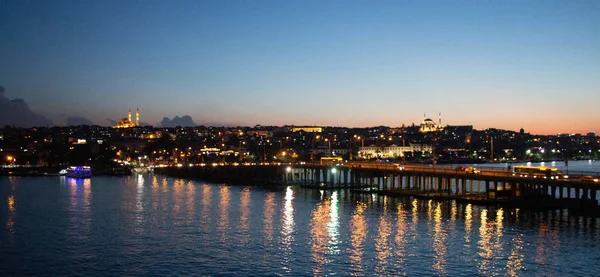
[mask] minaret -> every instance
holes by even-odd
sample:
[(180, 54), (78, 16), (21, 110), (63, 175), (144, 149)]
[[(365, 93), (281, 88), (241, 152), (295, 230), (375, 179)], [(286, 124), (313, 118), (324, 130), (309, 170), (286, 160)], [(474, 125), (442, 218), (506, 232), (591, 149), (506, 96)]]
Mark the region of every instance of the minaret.
[(442, 125), (441, 111), (439, 114), (439, 127), (443, 126)]
[(129, 109), (128, 115), (128, 119), (131, 123), (132, 116), (131, 118), (131, 109)]
[(139, 112), (139, 108), (136, 108), (136, 120), (135, 125), (138, 126), (139, 126), (139, 120), (140, 116)]

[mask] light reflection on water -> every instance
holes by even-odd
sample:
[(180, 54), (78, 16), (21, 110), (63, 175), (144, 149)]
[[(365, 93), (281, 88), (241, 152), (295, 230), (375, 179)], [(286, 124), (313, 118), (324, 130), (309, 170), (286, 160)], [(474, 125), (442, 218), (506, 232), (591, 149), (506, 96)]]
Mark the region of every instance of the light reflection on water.
[[(310, 225), (312, 257), (314, 264), (312, 268), (315, 275), (322, 275), (324, 272), (324, 268), (326, 264), (326, 255), (329, 250), (330, 234), (328, 228), (331, 216), (331, 199), (326, 198), (314, 208), (311, 216), (312, 220)], [(321, 197), (323, 200), (323, 192), (321, 192)]]
[(265, 239), (265, 243), (271, 246), (272, 244), (274, 232), (274, 228), (273, 224), (276, 204), (275, 201), (275, 192), (266, 192), (266, 198), (264, 202), (263, 233)]
[(217, 223), (217, 232), (219, 233), (219, 237), (221, 242), (225, 242), (228, 238), (229, 220), (230, 193), (229, 186), (221, 186), (219, 193), (220, 193), (219, 210), (219, 215)]
[(202, 198), (201, 219), (201, 223), (200, 225), (203, 235), (208, 236), (211, 229), (212, 223), (211, 209), (212, 191), (213, 186), (206, 184), (202, 184)]
[(442, 216), (441, 203), (438, 203), (435, 209), (434, 214), (434, 221), (433, 244), (433, 248), (435, 252), (433, 268), (437, 271), (438, 274), (442, 275), (446, 274), (445, 268), (446, 264), (446, 253), (447, 251), (446, 246), (447, 234), (442, 222)]
[(292, 246), (294, 239), (293, 233), (295, 228), (294, 223), (294, 206), (293, 208), (294, 192), (292, 187), (287, 187), (286, 190), (284, 200), (283, 210), (281, 218), (281, 232), (279, 242), (279, 248), (283, 256), (282, 259), (282, 266), (286, 273), (290, 272), (292, 258), (291, 255), (293, 251)]
[(329, 218), (329, 222), (327, 222), (327, 231), (330, 239), (328, 245), (328, 254), (339, 254), (338, 243), (339, 245), (339, 224), (340, 226), (339, 217), (339, 208), (338, 191), (333, 191), (329, 203), (329, 214), (330, 212)]
[(250, 188), (246, 187), (240, 193), (240, 231), (239, 229), (240, 237), (240, 243), (246, 246), (250, 238), (249, 230), (250, 218), (250, 211), (251, 213), (250, 206), (251, 202), (250, 195)]
[(366, 222), (364, 213), (367, 208), (367, 204), (363, 202), (358, 202), (355, 210), (352, 216), (350, 224), (350, 233), (351, 231), (350, 244), (351, 246), (349, 250), (350, 268), (350, 274), (353, 276), (360, 276), (364, 275), (363, 263), (362, 258), (364, 250), (364, 246), (365, 240), (367, 236), (367, 231), (368, 227)]
[(407, 259), (406, 254), (406, 249), (407, 240), (406, 236), (407, 228), (407, 224), (406, 220), (407, 214), (404, 208), (404, 203), (397, 203), (397, 213), (396, 230), (395, 243), (397, 243), (393, 246), (395, 249), (395, 256), (397, 260), (396, 266), (398, 267), (398, 273), (402, 275), (406, 275), (405, 264)]
[(102, 266), (109, 266), (115, 275), (216, 275), (239, 276), (272, 275), (342, 275), (362, 276), (383, 275), (456, 275), (511, 276), (530, 275), (561, 276), (570, 275), (593, 276), (600, 271), (599, 258), (600, 222), (596, 219), (585, 219), (556, 212), (540, 212), (489, 207), (445, 201), (392, 198), (381, 196), (351, 194), (347, 191), (317, 191), (291, 187), (270, 191), (254, 187), (241, 187), (201, 183), (185, 180), (146, 175), (121, 178), (95, 177), (91, 179), (51, 178), (0, 178), (0, 199), (5, 199), (0, 211), (3, 229), (0, 238), (0, 258), (6, 266), (5, 275), (63, 275), (91, 268), (97, 268), (88, 275), (103, 275)]
[(392, 230), (390, 220), (391, 218), (388, 213), (388, 199), (387, 197), (383, 199), (383, 210), (379, 217), (379, 222), (377, 231), (377, 235), (374, 240), (375, 240), (375, 244), (376, 256), (377, 264), (375, 268), (375, 272), (382, 275), (386, 273), (388, 260), (391, 256), (391, 248), (389, 245), (388, 239), (390, 236)]
[(465, 210), (465, 234), (464, 239), (465, 237), (465, 247), (470, 247), (471, 238), (472, 226), (473, 221), (472, 216), (473, 211), (472, 210), (472, 204), (467, 204)]

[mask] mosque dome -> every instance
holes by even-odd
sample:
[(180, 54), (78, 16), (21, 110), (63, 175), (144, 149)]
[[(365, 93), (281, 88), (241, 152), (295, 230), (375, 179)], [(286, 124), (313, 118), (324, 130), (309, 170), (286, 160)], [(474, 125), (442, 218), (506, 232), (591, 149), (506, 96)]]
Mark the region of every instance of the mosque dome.
[(423, 122), (421, 124), (419, 131), (423, 133), (438, 131), (438, 127), (436, 123), (430, 118), (425, 118)]

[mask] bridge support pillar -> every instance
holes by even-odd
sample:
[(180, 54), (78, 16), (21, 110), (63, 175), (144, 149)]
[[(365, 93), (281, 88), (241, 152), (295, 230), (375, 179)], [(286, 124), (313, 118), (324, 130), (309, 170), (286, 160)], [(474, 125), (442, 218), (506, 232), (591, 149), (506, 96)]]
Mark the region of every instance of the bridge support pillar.
[(562, 200), (564, 192), (564, 188), (563, 186), (559, 186), (559, 196)]

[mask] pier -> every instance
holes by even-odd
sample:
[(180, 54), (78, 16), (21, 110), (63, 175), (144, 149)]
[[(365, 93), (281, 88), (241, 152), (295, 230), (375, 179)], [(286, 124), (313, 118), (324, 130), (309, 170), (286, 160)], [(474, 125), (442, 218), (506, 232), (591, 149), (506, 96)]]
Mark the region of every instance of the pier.
[(598, 191), (600, 183), (592, 181), (583, 181), (577, 178), (522, 177), (506, 170), (483, 170), (475, 174), (455, 169), (441, 168), (419, 165), (403, 165), (383, 163), (364, 163), (356, 162), (340, 165), (328, 165), (307, 163), (291, 164), (258, 164), (212, 165), (157, 168), (155, 172), (177, 177), (191, 178), (214, 182), (220, 182), (234, 184), (265, 184), (275, 186), (297, 185), (309, 188), (322, 189), (348, 189), (355, 193), (375, 193), (393, 196), (405, 196), (421, 198), (454, 200), (478, 204), (492, 204), (547, 209), (560, 209), (564, 208), (590, 215), (600, 216), (600, 207), (598, 203)]

